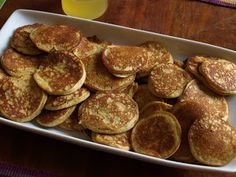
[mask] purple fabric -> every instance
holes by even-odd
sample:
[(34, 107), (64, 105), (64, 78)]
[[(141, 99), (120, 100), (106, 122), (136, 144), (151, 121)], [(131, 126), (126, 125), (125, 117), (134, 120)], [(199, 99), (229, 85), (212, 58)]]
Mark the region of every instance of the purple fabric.
[(56, 176), (47, 172), (36, 170), (34, 170), (18, 166), (14, 165), (8, 165), (10, 164), (0, 162), (0, 177), (58, 177), (60, 176)]
[(236, 8), (236, 2), (231, 2), (228, 0), (229, 1), (225, 0), (200, 0), (202, 1), (214, 4), (222, 5), (223, 6)]

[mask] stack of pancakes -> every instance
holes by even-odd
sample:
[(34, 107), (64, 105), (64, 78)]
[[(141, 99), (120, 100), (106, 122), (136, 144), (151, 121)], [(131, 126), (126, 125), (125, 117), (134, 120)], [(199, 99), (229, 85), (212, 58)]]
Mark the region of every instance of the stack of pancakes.
[(11, 39), (9, 48), (5, 50), (1, 58), (0, 83), (0, 112), (2, 116), (17, 122), (25, 122), (35, 120), (41, 127), (58, 127), (68, 130), (80, 131), (89, 130), (89, 136), (95, 142), (160, 158), (168, 158), (179, 161), (193, 163), (199, 163), (216, 166), (221, 166), (230, 162), (236, 155), (236, 131), (228, 121), (228, 105), (225, 97), (236, 93), (236, 65), (229, 61), (213, 57), (197, 56), (189, 58), (184, 62), (174, 59), (168, 50), (156, 41), (148, 41), (138, 46), (116, 45), (99, 39), (95, 36), (86, 37), (76, 28), (65, 25), (32, 24), (20, 27), (16, 30)]

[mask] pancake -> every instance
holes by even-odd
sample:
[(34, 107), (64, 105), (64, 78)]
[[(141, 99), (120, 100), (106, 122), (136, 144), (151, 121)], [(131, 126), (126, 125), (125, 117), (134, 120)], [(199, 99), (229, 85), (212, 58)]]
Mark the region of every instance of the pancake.
[(111, 135), (95, 133), (93, 131), (91, 138), (92, 136), (92, 141), (102, 144), (104, 144), (110, 146), (119, 148), (125, 150), (129, 150), (131, 149), (130, 138), (130, 131), (119, 134)]
[(181, 134), (181, 129), (179, 124), (175, 116), (168, 112), (162, 111), (157, 112), (149, 117), (144, 119), (141, 119), (135, 126), (132, 131), (131, 138), (132, 148), (133, 146), (134, 151), (140, 153), (165, 159), (169, 157), (174, 153), (175, 153), (178, 148), (180, 144)]
[(220, 119), (200, 118), (202, 119), (196, 119), (192, 125), (189, 131), (188, 136), (189, 143), (191, 151), (194, 157), (200, 162), (207, 165), (217, 166), (221, 166), (225, 165), (231, 161), (236, 155), (236, 133), (235, 129), (226, 122)]
[(172, 108), (172, 105), (162, 102), (158, 101), (154, 101), (147, 103), (140, 111), (140, 115), (139, 117), (140, 119), (149, 117), (152, 114), (156, 111), (165, 111), (169, 112)]
[(42, 51), (36, 47), (36, 46), (32, 41), (30, 38), (30, 36), (31, 32), (35, 30), (39, 27), (43, 25), (40, 24), (34, 24), (30, 25), (27, 25), (17, 28), (13, 35), (11, 40), (10, 42), (10, 46), (19, 52), (23, 54), (30, 55), (37, 55), (43, 53), (43, 51)]
[(62, 123), (67, 119), (68, 119), (73, 112), (75, 110), (76, 106), (74, 106), (60, 110), (53, 111), (47, 110), (43, 110), (41, 114), (36, 117), (36, 122), (42, 126), (45, 127), (54, 127), (61, 124)]
[(57, 96), (53, 95), (49, 96), (45, 106), (45, 109), (50, 110), (58, 110), (70, 107), (78, 104), (82, 102), (87, 99), (90, 95), (90, 93), (88, 89), (83, 87), (78, 90), (72, 93), (67, 95)]
[(103, 52), (103, 51), (109, 43), (105, 41), (99, 40), (95, 35), (94, 37), (86, 38), (87, 37), (82, 37), (82, 39), (79, 45), (74, 49), (73, 53), (79, 58), (85, 58), (99, 53)]
[(14, 121), (21, 122), (26, 122), (31, 120), (41, 113), (41, 111), (46, 103), (47, 95), (40, 89), (32, 78), (21, 78), (5, 77), (1, 80), (0, 85), (0, 111), (3, 116)]
[(83, 84), (85, 80), (86, 76), (86, 74), (85, 69), (83, 64), (80, 60), (74, 61), (78, 58), (66, 52), (54, 52), (50, 54), (43, 60), (42, 60), (41, 64), (39, 68), (34, 75), (34, 78), (38, 85), (49, 94), (56, 95), (64, 95), (72, 93), (79, 89)]
[(162, 65), (157, 65), (151, 72), (148, 79), (148, 88), (150, 89), (151, 93), (157, 96), (164, 98), (174, 98), (179, 97), (182, 93), (184, 89), (187, 84), (191, 79), (190, 75), (184, 70), (173, 64), (160, 64)]
[(65, 120), (65, 121), (58, 125), (58, 127), (60, 127), (62, 129), (72, 131), (79, 131), (79, 132), (84, 130), (84, 129), (80, 124), (79, 126), (78, 113), (78, 105), (76, 108), (70, 116), (70, 117)]
[(70, 26), (62, 25), (42, 25), (30, 33), (30, 37), (34, 44), (40, 49), (46, 52), (49, 52), (53, 50), (60, 51), (71, 51), (76, 48), (79, 44), (81, 40), (81, 32), (76, 29)]
[(145, 84), (141, 84), (143, 85), (139, 85), (138, 88), (137, 92), (134, 94), (133, 98), (137, 103), (140, 110), (147, 104), (150, 102), (155, 101), (163, 101), (163, 99), (155, 96), (150, 92), (147, 85)]
[(24, 76), (34, 74), (39, 66), (41, 61), (41, 58), (37, 56), (29, 56), (23, 55), (10, 48), (6, 50), (5, 51), (1, 58), (1, 64), (4, 69), (9, 75), (18, 77), (20, 76)]
[(85, 128), (92, 130), (93, 132), (107, 134), (116, 134), (125, 132), (131, 129), (135, 124), (138, 120), (139, 113), (138, 111), (138, 107), (135, 101), (133, 101), (127, 94), (121, 93), (103, 92), (99, 92), (83, 102), (79, 109), (79, 116), (80, 124)]
[(189, 82), (184, 91), (182, 95), (179, 99), (180, 102), (191, 100), (198, 103), (207, 108), (208, 115), (209, 114), (210, 114), (216, 119), (220, 119), (227, 120), (228, 118), (228, 105), (226, 99), (222, 96), (216, 94), (207, 88), (200, 82), (196, 80), (191, 80), (193, 81)]
[(191, 57), (187, 59), (186, 64), (186, 69), (196, 77), (201, 80), (204, 80), (200, 73), (199, 72), (198, 67), (199, 69), (199, 66), (205, 61), (214, 60), (218, 59), (217, 58), (205, 56), (193, 56), (195, 57)]
[(95, 91), (105, 91), (118, 90), (122, 90), (126, 88), (128, 86), (133, 83), (135, 79), (135, 75), (132, 75), (128, 77), (124, 78), (120, 78), (116, 77), (110, 73), (107, 69), (103, 64), (101, 59), (101, 55), (97, 54), (86, 58), (81, 58), (81, 60), (84, 64), (87, 76), (86, 74), (86, 77), (85, 84), (90, 90)]
[(220, 94), (226, 95), (231, 94), (236, 94), (236, 65), (232, 62), (226, 60), (218, 59), (220, 60), (210, 61), (206, 61), (201, 64), (199, 68), (200, 73), (202, 74), (206, 82), (207, 83), (208, 83), (209, 88), (211, 88), (216, 92)]
[(181, 143), (179, 149), (173, 154), (172, 158), (174, 158), (176, 160), (184, 162), (195, 162), (196, 160), (191, 153), (188, 141), (188, 132), (191, 126), (196, 119), (201, 119), (199, 118), (207, 117), (211, 118), (207, 111), (207, 108), (201, 104), (197, 102), (193, 101), (183, 101), (185, 102), (180, 102), (175, 105), (174, 106), (172, 112), (175, 116), (180, 124), (182, 132), (181, 139)]
[(162, 45), (155, 41), (147, 41), (140, 46), (146, 48), (147, 48), (149, 53), (147, 62), (144, 66), (139, 72), (138, 70), (137, 76), (138, 78), (148, 76), (150, 73), (153, 67), (160, 64), (171, 63), (173, 63), (173, 58), (172, 56)]
[(105, 50), (103, 53), (102, 61), (106, 68), (114, 75), (118, 77), (127, 77), (136, 74), (142, 67), (146, 65), (148, 58), (149, 53), (147, 49), (142, 47), (131, 46), (127, 46), (109, 45)]

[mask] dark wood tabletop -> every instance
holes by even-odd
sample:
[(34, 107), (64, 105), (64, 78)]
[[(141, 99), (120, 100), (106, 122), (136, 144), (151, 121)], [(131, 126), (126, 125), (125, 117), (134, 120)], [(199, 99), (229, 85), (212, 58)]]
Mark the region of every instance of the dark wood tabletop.
[[(88, 177), (99, 176), (106, 177), (111, 176), (115, 177), (122, 176), (163, 176), (167, 177), (171, 176), (188, 177), (186, 176), (199, 177), (236, 177), (236, 173), (227, 174), (176, 169), (148, 163), (93, 150), (30, 133), (19, 130), (0, 124), (0, 162), (5, 162), (35, 169), (44, 170), (60, 175), (69, 177), (73, 176)], [(97, 20), (120, 25), (181, 37), (209, 43), (236, 50), (236, 9), (217, 6), (193, 0), (110, 0), (108, 9), (104, 15)], [(60, 0), (8, 0), (0, 11), (0, 28), (15, 9), (21, 8), (39, 10), (57, 13), (63, 13), (60, 2)]]

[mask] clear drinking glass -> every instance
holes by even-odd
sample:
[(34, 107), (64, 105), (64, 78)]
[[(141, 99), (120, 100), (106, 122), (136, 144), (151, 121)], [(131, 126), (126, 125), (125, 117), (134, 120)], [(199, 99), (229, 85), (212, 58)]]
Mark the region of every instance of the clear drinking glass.
[(94, 19), (100, 17), (106, 10), (108, 6), (108, 0), (61, 0), (62, 4), (63, 11), (68, 15), (73, 16), (90, 19)]

